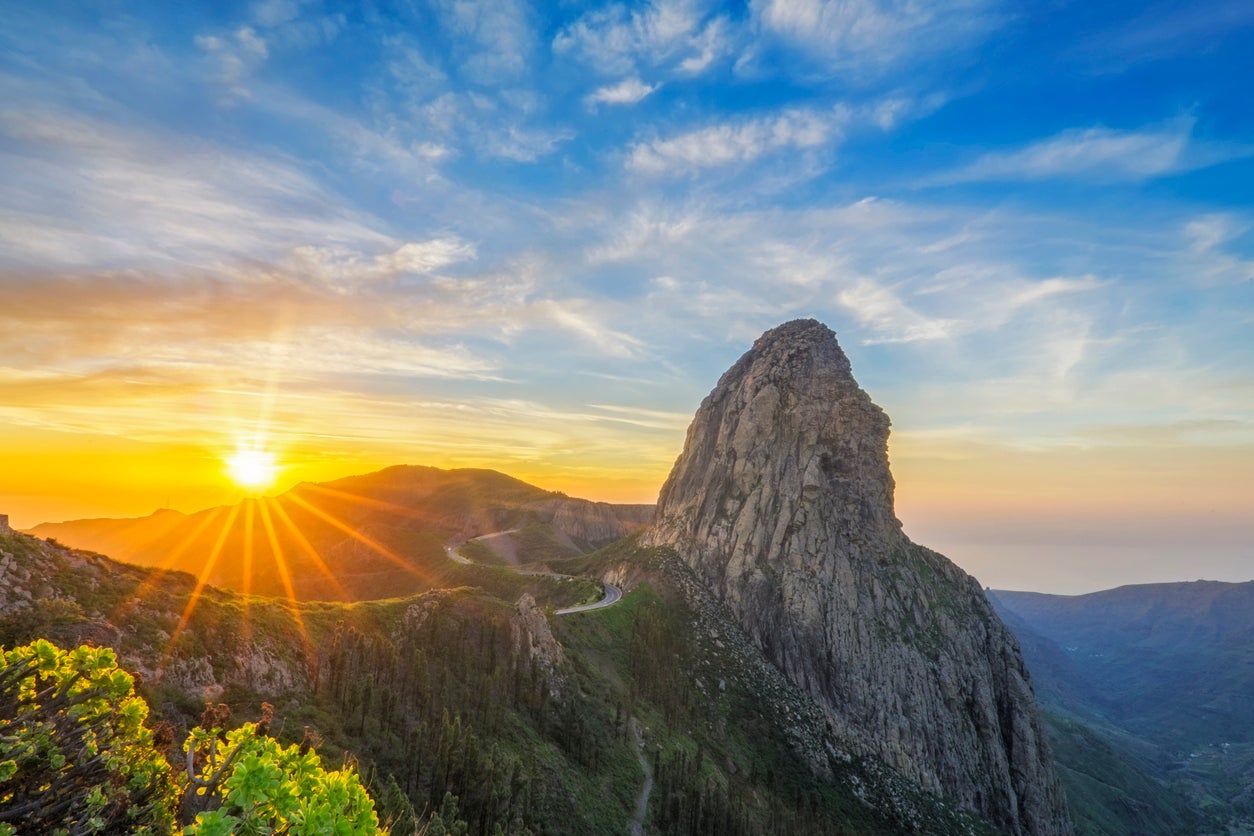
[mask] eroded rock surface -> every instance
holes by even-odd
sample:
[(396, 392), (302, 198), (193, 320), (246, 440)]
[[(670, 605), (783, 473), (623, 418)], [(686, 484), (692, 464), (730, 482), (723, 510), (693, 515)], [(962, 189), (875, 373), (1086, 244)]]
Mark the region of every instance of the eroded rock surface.
[(721, 379), (697, 411), (682, 452), (660, 495), (656, 523), (643, 542), (673, 547), (735, 614), (753, 640), (792, 682), (816, 699), (841, 737), (926, 787), (974, 811), (1008, 834), (1062, 834), (1072, 832), (1063, 793), (1055, 774), (1027, 674), (1015, 640), (993, 612), (977, 582), (944, 557), (909, 541), (895, 516), (887, 450), (889, 419), (857, 384), (833, 333), (819, 322), (802, 319), (767, 332)]

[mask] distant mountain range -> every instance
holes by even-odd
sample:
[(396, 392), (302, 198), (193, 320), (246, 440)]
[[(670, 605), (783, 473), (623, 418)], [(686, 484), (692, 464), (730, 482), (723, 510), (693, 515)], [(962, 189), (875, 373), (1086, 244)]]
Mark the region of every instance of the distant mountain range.
[(1193, 582), (1127, 586), (1075, 597), (999, 590), (988, 595), (1007, 625), (1016, 632), (1055, 741), (1055, 749), (1074, 809), (1086, 815), (1081, 833), (1199, 833), (1237, 822), (1254, 823), (1254, 583)]
[(492, 470), (397, 466), (373, 473), (322, 483), (303, 483), (275, 498), (251, 499), (186, 515), (169, 509), (134, 519), (90, 519), (36, 525), (29, 533), (135, 564), (189, 572), (214, 585), (249, 593), (307, 600), (362, 600), (415, 593), (436, 587), (448, 563), (446, 548), (482, 534), (507, 531), (526, 561), (575, 556), (617, 539), (651, 522), (652, 505), (614, 505), (573, 498), (537, 487)]

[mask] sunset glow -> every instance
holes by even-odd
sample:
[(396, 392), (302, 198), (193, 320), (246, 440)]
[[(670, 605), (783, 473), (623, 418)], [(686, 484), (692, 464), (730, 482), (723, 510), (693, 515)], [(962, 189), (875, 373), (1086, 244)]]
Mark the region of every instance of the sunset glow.
[[(19, 529), (61, 519), (141, 516), (166, 507), (189, 513), (398, 464), (496, 469), (542, 487), (600, 501), (654, 502), (700, 401), (760, 333), (788, 319), (812, 315), (834, 329), (860, 384), (893, 419), (892, 460), (906, 529), (994, 586), (1076, 592), (1050, 566), (1079, 562), (1099, 584), (1200, 577), (1249, 580), (1254, 417), (1250, 282), (1254, 272), (1254, 131), (1245, 79), (1254, 77), (1253, 16), (1217, 2), (1150, 13), (1134, 2), (1007, 7), (997, 2), (914, 4), (775, 3), (528, 4), (480, 2), (351, 9), (264, 0), (255, 3), (9, 4), (0, 22), (0, 508)], [(274, 508), (238, 522), (284, 535), (284, 517)]]

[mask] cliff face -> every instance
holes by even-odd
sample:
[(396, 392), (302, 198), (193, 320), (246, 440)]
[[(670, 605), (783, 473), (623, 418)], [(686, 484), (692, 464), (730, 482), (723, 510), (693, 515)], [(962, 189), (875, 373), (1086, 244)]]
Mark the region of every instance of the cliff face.
[(614, 504), (563, 497), (535, 503), (529, 507), (539, 519), (550, 525), (577, 545), (601, 546), (647, 526), (653, 519), (654, 506)]
[(977, 582), (942, 556), (908, 541), (893, 511), (893, 483), (887, 459), (888, 418), (858, 386), (832, 332), (815, 320), (790, 322), (765, 334), (725, 375), (701, 405), (688, 432), (685, 447), (660, 495), (655, 526), (644, 537), (646, 544), (672, 546), (730, 608), (766, 656), (825, 710), (839, 734), (866, 753), (876, 755), (911, 779), (976, 812), (1008, 834), (1070, 834), (1065, 799), (1053, 769), (1029, 681), (1014, 638), (994, 614)]

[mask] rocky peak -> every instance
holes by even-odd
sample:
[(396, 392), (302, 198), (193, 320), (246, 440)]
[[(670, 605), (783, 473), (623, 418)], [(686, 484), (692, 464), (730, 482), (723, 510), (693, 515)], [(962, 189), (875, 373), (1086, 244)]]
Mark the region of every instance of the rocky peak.
[(768, 331), (722, 378), (697, 411), (680, 456), (662, 490), (655, 523), (643, 542), (674, 548), (736, 616), (760, 649), (792, 682), (812, 696), (847, 743), (886, 762), (908, 778), (977, 813), (1008, 834), (1070, 833), (1065, 801), (1053, 769), (1026, 672), (1013, 637), (998, 620), (975, 581), (942, 556), (909, 542), (893, 512), (893, 483), (887, 459), (888, 418), (859, 387), (831, 329), (813, 320), (798, 320)]

